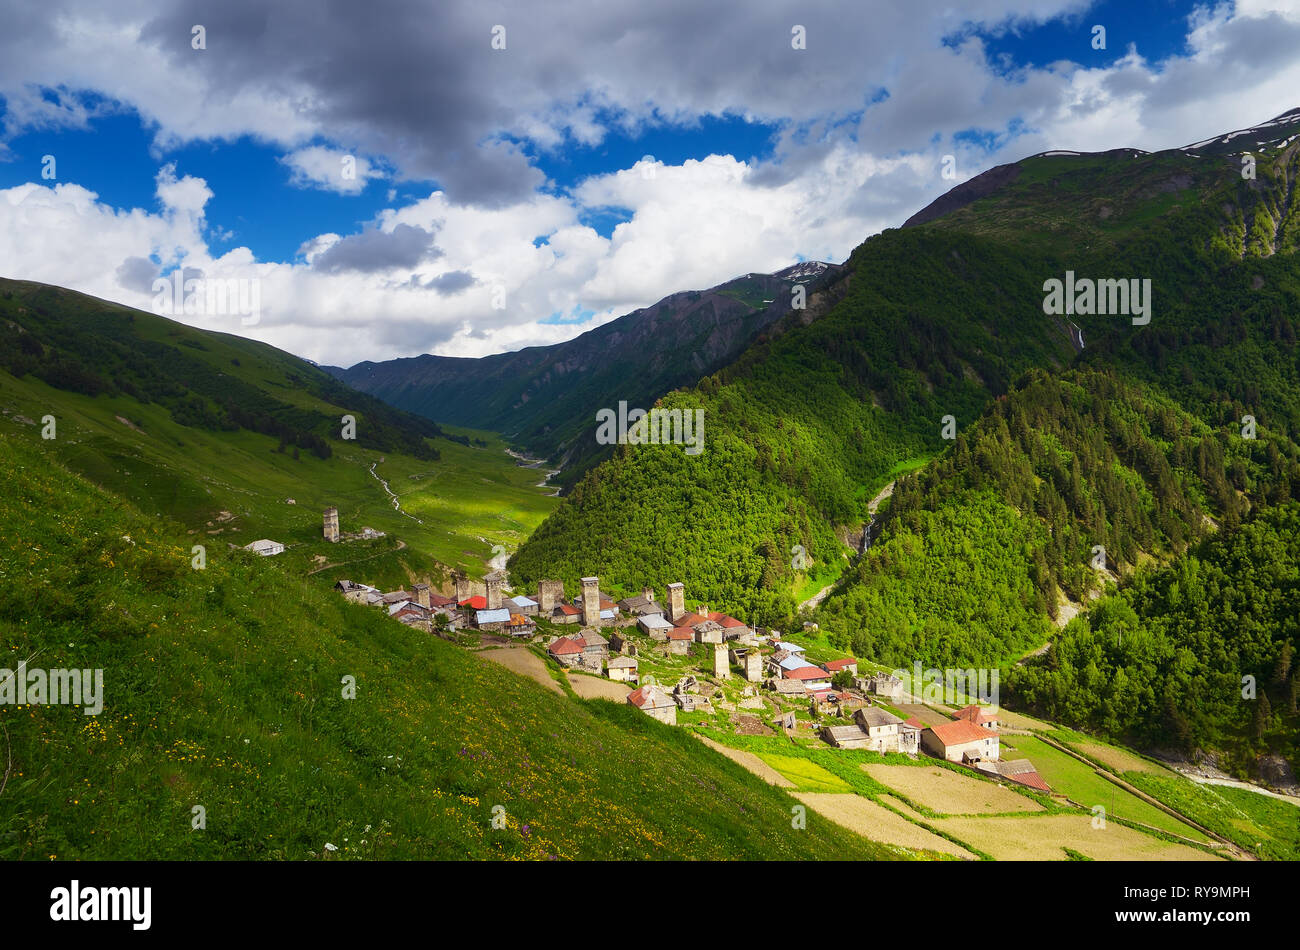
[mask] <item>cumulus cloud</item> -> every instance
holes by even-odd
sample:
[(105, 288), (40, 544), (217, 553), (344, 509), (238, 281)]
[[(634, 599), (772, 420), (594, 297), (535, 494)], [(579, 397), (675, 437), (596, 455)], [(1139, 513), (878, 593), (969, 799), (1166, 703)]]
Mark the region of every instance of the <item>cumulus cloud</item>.
[[(197, 322), (250, 335), (320, 362), (343, 364), (430, 352), (469, 357), (566, 339), (678, 290), (706, 288), (743, 272), (778, 269), (802, 257), (841, 261), (868, 235), (900, 222), (955, 183), (940, 175), (944, 155), (955, 157), (959, 181), (998, 163), (1047, 149), (1172, 148), (1294, 108), (1300, 81), (1300, 11), (1287, 0), (1252, 0), (1197, 8), (1186, 24), (1186, 49), (1158, 63), (1147, 59), (1140, 39), (1111, 65), (990, 63), (982, 37), (1068, 15), (1086, 32), (1077, 0), (932, 0), (820, 8), (792, 0), (753, 0), (728, 18), (694, 0), (615, 8), (589, 0), (544, 5), (505, 1), (488, 17), (475, 4), (332, 6), (285, 0), (270, 14), (264, 3), (124, 0), (107, 14), (88, 0), (50, 0), (8, 14), (0, 43), (0, 87), (8, 136), (25, 127), (86, 124), (105, 102), (136, 110), (154, 131), (159, 163), (154, 210), (115, 208), (77, 183), (30, 183), (0, 191), (0, 257), (8, 274), (55, 283), (147, 308), (149, 275), (181, 265), (213, 278), (252, 277), (261, 281), (262, 323), (252, 328)], [(174, 144), (244, 137), (278, 146), (292, 183), (354, 196), (376, 177), (389, 180), (388, 208), (353, 234), (305, 234), (294, 261), (257, 260), (247, 248), (213, 252), (221, 222), (208, 222), (213, 189), (165, 161)], [(602, 143), (611, 132), (692, 123), (707, 115), (746, 117), (778, 127), (770, 159), (724, 154), (610, 169), (562, 190), (546, 182), (531, 156)], [(583, 222), (611, 209), (624, 219), (605, 237)], [(191, 49), (190, 26), (207, 26), (207, 50)], [(806, 27), (808, 50), (790, 48), (793, 24)], [(507, 26), (506, 49), (491, 49), (491, 26)], [(355, 179), (341, 178), (345, 156), (358, 155)]]
[(357, 156), (343, 150), (320, 145), (312, 145), (295, 150), (282, 158), (283, 163), (291, 169), (290, 183), (299, 187), (312, 187), (347, 195), (361, 194), (369, 180), (385, 178), (383, 172), (363, 156)]

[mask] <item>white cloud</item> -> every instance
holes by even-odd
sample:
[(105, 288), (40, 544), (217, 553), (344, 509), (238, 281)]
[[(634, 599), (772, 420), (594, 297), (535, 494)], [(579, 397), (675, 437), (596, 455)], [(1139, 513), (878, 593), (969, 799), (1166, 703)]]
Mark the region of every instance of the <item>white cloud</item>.
[[(1249, 1), (1199, 10), (1189, 21), (1187, 53), (1157, 64), (1144, 59), (1141, 44), (1105, 69), (1058, 63), (1005, 74), (990, 68), (978, 37), (949, 49), (936, 41), (965, 23), (941, 4), (882, 9), (866, 34), (808, 19), (819, 56), (789, 61), (785, 49), (766, 48), (747, 20), (729, 41), (751, 47), (752, 63), (717, 63), (695, 54), (698, 4), (674, 6), (682, 49), (667, 59), (653, 30), (620, 30), (617, 17), (596, 9), (567, 41), (588, 64), (576, 72), (529, 8), (512, 14), (511, 55), (491, 60), (494, 78), (483, 81), (480, 63), (469, 72), (497, 98), (490, 108), (476, 102), (449, 132), (471, 139), (487, 128), (519, 135), (536, 147), (558, 152), (573, 142), (600, 143), (612, 122), (626, 126), (729, 110), (786, 120), (773, 159), (756, 164), (734, 155), (711, 155), (675, 164), (636, 165), (587, 178), (565, 195), (526, 187), (498, 200), (467, 204), (450, 188), (397, 206), (398, 190), (388, 190), (389, 207), (358, 233), (307, 235), (291, 261), (258, 261), (246, 247), (213, 256), (210, 185), (159, 161), (156, 210), (116, 209), (78, 184), (31, 183), (0, 191), (0, 257), (8, 275), (47, 281), (148, 309), (151, 297), (141, 289), (152, 262), (198, 269), (210, 278), (257, 277), (261, 282), (262, 322), (247, 329), (234, 320), (190, 318), (197, 325), (247, 334), (320, 362), (343, 364), (430, 352), (467, 357), (557, 342), (679, 290), (707, 288), (744, 272), (774, 270), (803, 257), (840, 261), (869, 234), (894, 226), (955, 183), (940, 177), (942, 155), (955, 154), (960, 180), (998, 163), (1046, 149), (1169, 148), (1254, 123), (1293, 107), (1300, 84), (1300, 14), (1295, 5)], [(348, 93), (313, 85), (311, 69), (292, 70), (272, 85), (236, 81), (245, 61), (222, 52), (235, 28), (211, 24), (206, 60), (183, 39), (140, 43), (138, 29), (152, 9), (141, 0), (112, 19), (85, 7), (47, 27), (48, 44), (0, 45), (0, 93), (22, 104), (15, 122), (83, 123), (87, 107), (69, 93), (52, 105), (35, 102), (30, 84), (105, 91), (158, 123), (158, 143), (249, 135), (282, 145), (294, 183), (348, 193), (446, 154), (412, 152), (393, 126), (324, 108), (322, 95), (362, 95), (360, 77)], [(962, 12), (974, 23), (1040, 21), (1070, 7), (1066, 2), (1015, 3), (981, 0)], [(464, 159), (490, 166), (475, 184), (489, 189), (520, 155), (499, 138)], [(625, 208), (628, 218), (606, 238), (584, 223), (590, 213)], [(319, 141), (364, 143), (354, 180), (340, 176), (345, 151)], [(1005, 141), (992, 155), (953, 136), (971, 127)], [(778, 5), (761, 7), (758, 20), (776, 25), (788, 11)], [(863, 109), (862, 96), (883, 85), (890, 98)], [(532, 63), (513, 50), (541, 47)], [(589, 312), (582, 323), (553, 323)]]
[(349, 195), (361, 194), (370, 179), (384, 179), (384, 173), (365, 157), (320, 145), (315, 145), (297, 149), (281, 159), (291, 170), (290, 184), (300, 187), (312, 187)]

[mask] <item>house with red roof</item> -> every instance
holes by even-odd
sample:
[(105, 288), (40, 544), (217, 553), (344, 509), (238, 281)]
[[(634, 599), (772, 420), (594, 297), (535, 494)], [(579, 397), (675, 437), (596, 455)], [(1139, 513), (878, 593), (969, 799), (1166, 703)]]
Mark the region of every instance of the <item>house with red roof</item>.
[(487, 598), (482, 595), (476, 595), (460, 601), (458, 605), (459, 607), (477, 611), (487, 609)]
[(582, 614), (579, 608), (570, 604), (559, 604), (554, 609), (551, 618), (553, 622), (563, 624), (580, 623)]
[(999, 721), (996, 714), (982, 709), (978, 705), (972, 704), (957, 711), (954, 715), (954, 719), (965, 720), (980, 726), (995, 730), (998, 728)]
[(783, 678), (800, 681), (808, 691), (814, 691), (826, 689), (831, 689), (830, 676), (822, 667), (812, 666), (806, 666), (783, 670)]
[(547, 652), (555, 660), (565, 666), (575, 666), (582, 660), (585, 650), (585, 644), (583, 640), (567, 637), (558, 637), (548, 645)]
[(857, 671), (857, 661), (853, 658), (844, 658), (829, 661), (823, 664), (824, 668), (833, 675), (846, 670), (852, 674), (856, 675)]
[(999, 738), (996, 730), (962, 719), (926, 728), (921, 735), (921, 745), (927, 753), (949, 761), (970, 763), (980, 761), (996, 762), (999, 757)]
[(627, 702), (653, 718), (670, 725), (676, 725), (677, 719), (677, 705), (670, 695), (657, 685), (650, 684), (639, 688), (629, 693), (627, 697)]
[(720, 612), (711, 612), (707, 619), (719, 624), (723, 629), (724, 640), (738, 639), (752, 634), (753, 630), (745, 623), (727, 614)]
[(667, 652), (672, 655), (686, 655), (695, 639), (695, 630), (689, 626), (677, 626), (666, 632), (666, 644)]

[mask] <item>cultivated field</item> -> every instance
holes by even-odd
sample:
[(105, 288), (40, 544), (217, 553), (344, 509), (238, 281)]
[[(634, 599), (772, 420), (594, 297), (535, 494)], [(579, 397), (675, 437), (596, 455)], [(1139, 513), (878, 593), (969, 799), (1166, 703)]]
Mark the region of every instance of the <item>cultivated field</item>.
[(1093, 829), (1090, 815), (1063, 814), (1032, 817), (959, 817), (934, 819), (931, 824), (999, 860), (1041, 860), (1064, 859), (1068, 857), (1064, 849), (1068, 848), (1097, 860), (1158, 860), (1185, 861), (1220, 860), (1214, 856), (1193, 847), (1165, 841), (1114, 822), (1107, 822), (1104, 829)]
[[(1198, 841), (1208, 840), (1201, 832), (1126, 791), (1099, 775), (1092, 766), (1074, 758), (1036, 737), (1016, 736), (1003, 738), (1004, 747), (1013, 746), (1017, 756), (1029, 757), (1052, 790), (1087, 808), (1102, 805), (1109, 815), (1115, 815)], [(1004, 749), (1003, 757), (1013, 757)]]
[(532, 651), (523, 647), (506, 647), (478, 652), (477, 655), (506, 667), (519, 674), (528, 677), (546, 688), (562, 695), (564, 691), (550, 674), (544, 661)]
[(692, 732), (704, 743), (718, 752), (731, 759), (755, 775), (773, 785), (788, 788), (794, 788), (794, 783), (753, 753), (724, 746), (709, 738)]
[(919, 826), (876, 803), (856, 794), (840, 794), (793, 792), (793, 796), (824, 817), (867, 838), (884, 843), (939, 852), (972, 859), (978, 857), (950, 841)]
[(570, 685), (578, 696), (585, 699), (604, 699), (619, 702), (624, 702), (631, 689), (623, 683), (584, 674), (568, 672), (567, 676)]
[(1128, 771), (1133, 771), (1164, 775), (1169, 774), (1169, 770), (1126, 750), (1094, 741), (1072, 741), (1067, 743), (1077, 751), (1103, 764), (1117, 773), (1121, 774)]
[(764, 753), (759, 757), (791, 780), (800, 790), (812, 792), (850, 792), (850, 786), (842, 779), (806, 758)]
[(861, 766), (873, 779), (901, 793), (910, 800), (941, 814), (992, 814), (1022, 811), (1042, 811), (1042, 806), (1028, 797), (990, 781), (960, 774), (938, 766), (916, 766), (875, 764), (869, 763)]

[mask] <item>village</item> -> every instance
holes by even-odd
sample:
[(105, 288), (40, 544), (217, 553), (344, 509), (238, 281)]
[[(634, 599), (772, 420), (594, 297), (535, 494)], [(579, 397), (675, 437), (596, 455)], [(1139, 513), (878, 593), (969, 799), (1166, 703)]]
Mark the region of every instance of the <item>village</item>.
[[(525, 645), (574, 683), (596, 677), (626, 689), (624, 701), (664, 724), (727, 727), (742, 735), (785, 734), (793, 739), (814, 738), (833, 748), (933, 757), (1042, 792), (1051, 791), (1028, 759), (1001, 759), (997, 713), (971, 704), (946, 717), (906, 696), (903, 680), (889, 672), (862, 670), (852, 656), (815, 660), (809, 649), (774, 629), (756, 628), (726, 613), (701, 604), (688, 609), (684, 582), (668, 584), (662, 601), (652, 588), (616, 601), (601, 591), (598, 576), (584, 577), (570, 599), (561, 580), (539, 580), (534, 591), (511, 593), (506, 572), (497, 570), (475, 585), (464, 572), (453, 573), (454, 594), (437, 594), (427, 583), (387, 592), (358, 581), (339, 580), (334, 588), (350, 601), (384, 610), (394, 621), (471, 647)], [(337, 510), (327, 509), (324, 521), (325, 538), (339, 539)], [(623, 694), (616, 688), (590, 691), (607, 699)]]

